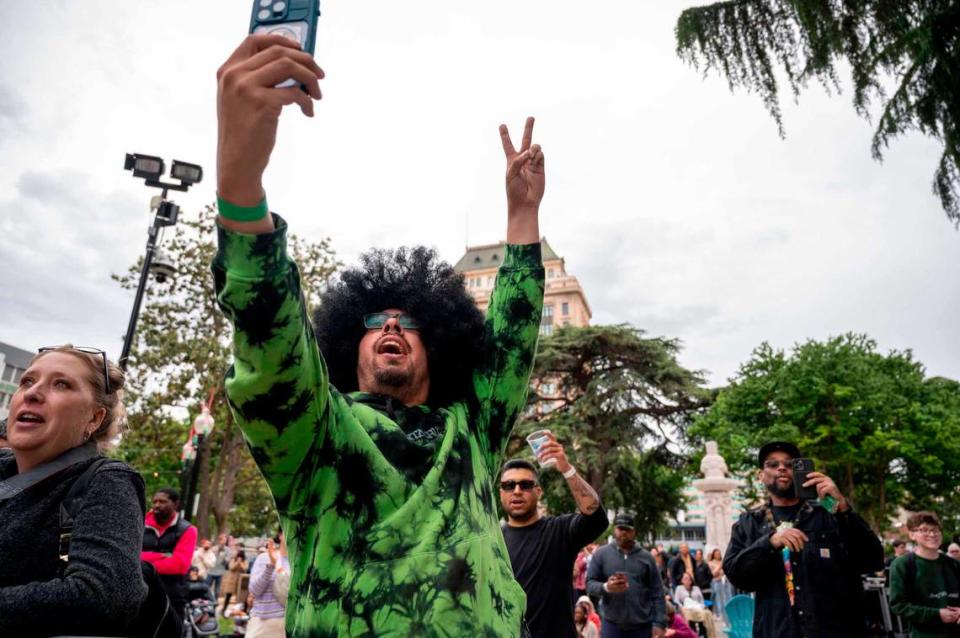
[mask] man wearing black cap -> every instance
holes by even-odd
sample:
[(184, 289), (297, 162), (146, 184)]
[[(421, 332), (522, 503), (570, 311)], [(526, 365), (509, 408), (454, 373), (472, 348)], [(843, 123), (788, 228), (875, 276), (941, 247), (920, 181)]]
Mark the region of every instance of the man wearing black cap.
[(883, 551), (879, 539), (851, 507), (832, 479), (819, 472), (810, 472), (803, 487), (816, 487), (819, 501), (802, 501), (795, 494), (792, 460), (801, 457), (796, 446), (788, 442), (771, 442), (760, 448), (758, 477), (769, 493), (769, 500), (763, 507), (742, 514), (734, 526), (723, 564), (724, 573), (737, 588), (756, 593), (753, 638), (854, 638), (866, 635), (861, 575), (883, 569)]
[(602, 620), (601, 635), (605, 638), (659, 638), (665, 635), (666, 619), (665, 595), (657, 564), (652, 555), (635, 543), (636, 533), (633, 517), (627, 514), (619, 514), (614, 521), (614, 533), (615, 541), (600, 548), (593, 554), (587, 574), (587, 590), (590, 595), (599, 597)]
[(577, 634), (573, 619), (573, 590), (572, 575), (575, 560), (580, 549), (597, 538), (607, 528), (609, 521), (596, 492), (568, 461), (563, 447), (552, 433), (546, 431), (548, 441), (540, 446), (537, 456), (541, 466), (553, 467), (563, 475), (578, 506), (578, 513), (543, 517), (538, 506), (542, 492), (539, 483), (539, 474), (534, 464), (522, 459), (513, 459), (505, 463), (501, 472), (500, 499), (508, 518), (502, 529), (516, 579), (527, 594), (525, 618), (532, 638), (576, 638)]

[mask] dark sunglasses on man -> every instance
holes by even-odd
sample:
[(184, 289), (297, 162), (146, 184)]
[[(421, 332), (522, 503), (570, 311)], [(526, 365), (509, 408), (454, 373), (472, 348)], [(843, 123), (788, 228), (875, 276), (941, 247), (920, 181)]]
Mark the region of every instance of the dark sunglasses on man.
[(385, 324), (391, 319), (396, 319), (401, 328), (405, 330), (416, 330), (420, 329), (420, 323), (410, 315), (403, 313), (391, 313), (379, 312), (377, 313), (368, 313), (363, 316), (363, 323), (366, 329), (371, 330), (375, 330), (382, 329)]
[(42, 353), (56, 350), (60, 348), (68, 347), (70, 349), (87, 354), (98, 356), (102, 358), (102, 370), (105, 381), (105, 394), (111, 394), (112, 390), (109, 376), (107, 355), (105, 351), (97, 348), (81, 346), (50, 346), (38, 348), (38, 353)]
[(527, 492), (533, 490), (537, 485), (536, 481), (527, 479), (528, 480), (511, 480), (501, 481), (500, 486), (501, 490), (507, 492), (512, 492), (519, 486), (522, 491)]

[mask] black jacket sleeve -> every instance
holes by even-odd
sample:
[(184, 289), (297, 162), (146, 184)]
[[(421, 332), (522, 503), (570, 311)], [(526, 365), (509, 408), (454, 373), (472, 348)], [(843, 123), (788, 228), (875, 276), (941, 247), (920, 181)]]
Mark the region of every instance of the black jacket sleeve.
[(839, 532), (851, 560), (851, 564), (856, 568), (858, 574), (874, 573), (884, 569), (884, 558), (883, 549), (880, 539), (860, 516), (852, 510), (835, 514)]
[(771, 583), (782, 579), (783, 572), (780, 566), (781, 559), (779, 553), (770, 543), (770, 534), (761, 532), (761, 528), (756, 524), (751, 515), (748, 513), (743, 515), (733, 528), (730, 542), (723, 560), (723, 570), (728, 579), (738, 588), (745, 591), (756, 591)]
[(131, 469), (118, 463), (100, 468), (92, 479), (75, 520), (70, 545), (70, 558), (62, 578), (0, 588), (0, 635), (38, 635), (87, 633), (113, 635), (125, 629), (134, 618), (147, 593), (141, 570), (139, 558), (143, 539), (144, 491), (142, 478)]

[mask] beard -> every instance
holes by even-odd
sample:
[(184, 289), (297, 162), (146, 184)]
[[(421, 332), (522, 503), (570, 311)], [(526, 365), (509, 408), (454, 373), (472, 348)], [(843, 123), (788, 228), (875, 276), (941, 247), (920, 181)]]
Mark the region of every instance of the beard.
[(535, 502), (529, 509), (516, 513), (512, 513), (505, 508), (509, 519), (519, 522), (525, 522), (533, 518), (537, 510), (537, 505)]
[(390, 366), (392, 367), (378, 368), (374, 371), (374, 379), (377, 385), (381, 387), (398, 388), (405, 386), (410, 382), (411, 376), (410, 372), (406, 369)]
[(794, 488), (792, 480), (790, 482), (786, 487), (780, 487), (777, 480), (765, 486), (770, 494), (779, 498), (791, 498), (795, 496)]

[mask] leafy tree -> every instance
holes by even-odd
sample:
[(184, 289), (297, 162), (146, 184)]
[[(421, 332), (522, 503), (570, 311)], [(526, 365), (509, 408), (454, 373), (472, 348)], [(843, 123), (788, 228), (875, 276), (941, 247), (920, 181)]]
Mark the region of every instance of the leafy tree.
[(933, 377), (924, 381), (925, 399), (921, 410), (924, 419), (939, 431), (937, 436), (941, 438), (941, 449), (929, 455), (923, 464), (913, 463), (904, 468), (904, 480), (907, 496), (905, 508), (912, 511), (933, 510), (940, 514), (945, 539), (960, 539), (960, 494), (953, 488), (957, 485), (958, 473), (956, 466), (956, 438), (960, 431), (960, 382), (942, 377)]
[[(209, 206), (194, 217), (182, 216), (172, 235), (162, 243), (162, 250), (175, 261), (178, 275), (163, 282), (150, 281), (129, 361), (128, 376), (129, 429), (122, 441), (118, 454), (142, 472), (147, 482), (148, 495), (163, 485), (181, 486), (180, 457), (193, 418), (200, 412), (200, 404), (213, 395), (211, 412), (216, 424), (213, 432), (197, 452), (199, 500), (195, 522), (202, 537), (209, 537), (218, 533), (257, 534), (276, 526), (276, 515), (268, 489), (247, 450), (242, 434), (232, 419), (222, 391), (223, 378), (232, 360), (232, 327), (216, 305), (210, 265), (216, 252), (215, 206)], [(290, 236), (289, 251), (298, 264), (309, 304), (316, 304), (323, 286), (339, 265), (327, 239), (312, 243)], [(126, 289), (136, 289), (142, 259), (123, 276), (113, 276)], [(182, 419), (185, 411), (189, 412), (189, 422)]]
[[(509, 448), (510, 454), (531, 456), (524, 436), (537, 429), (550, 429), (565, 445), (568, 457), (601, 495), (606, 508), (635, 512), (637, 530), (642, 539), (665, 527), (667, 515), (673, 515), (684, 506), (685, 459), (671, 443), (706, 406), (708, 396), (699, 373), (687, 370), (676, 361), (680, 348), (676, 340), (644, 337), (642, 331), (626, 325), (577, 328), (564, 326), (551, 336), (541, 339), (531, 385), (529, 409), (517, 427)], [(561, 476), (555, 472), (543, 472), (545, 497), (553, 511), (575, 511), (575, 505)]]
[[(794, 347), (789, 356), (763, 342), (720, 394), (709, 412), (698, 419), (689, 432), (693, 442), (715, 439), (732, 470), (746, 476), (755, 475), (757, 450), (765, 442), (778, 439), (796, 442), (804, 456), (814, 458), (818, 468), (831, 476), (875, 530), (887, 529), (890, 518), (900, 506), (935, 504), (960, 477), (960, 385), (943, 379), (924, 379), (923, 365), (913, 359), (910, 351), (879, 354), (876, 342), (864, 335), (849, 334), (820, 342), (811, 340)], [(759, 497), (756, 484), (750, 484), (746, 496), (752, 500)]]
[[(942, 142), (944, 149), (935, 173), (933, 187), (948, 217), (960, 226), (960, 23), (960, 5), (954, 0), (728, 0), (683, 10), (676, 27), (677, 50), (681, 58), (708, 71), (715, 69), (725, 75), (731, 88), (742, 87), (759, 93), (783, 135), (779, 96), (780, 84), (785, 81), (795, 98), (812, 77), (828, 89), (839, 91), (838, 66), (845, 60), (851, 68), (854, 109), (868, 119), (874, 99), (883, 106), (872, 141), (872, 155), (879, 161), (892, 139), (913, 128)], [(892, 95), (885, 88), (895, 86)]]

